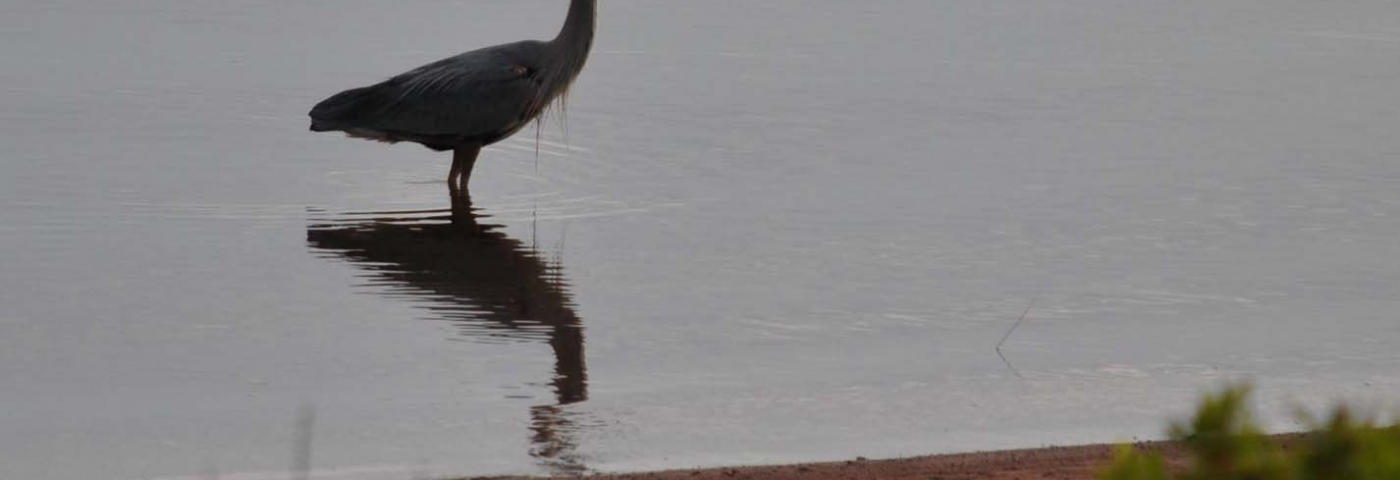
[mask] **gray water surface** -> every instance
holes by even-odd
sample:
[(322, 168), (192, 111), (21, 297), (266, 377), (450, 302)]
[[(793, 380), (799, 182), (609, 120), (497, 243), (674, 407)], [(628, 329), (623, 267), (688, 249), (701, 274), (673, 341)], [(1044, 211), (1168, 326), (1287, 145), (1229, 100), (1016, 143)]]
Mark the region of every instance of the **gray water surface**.
[(1322, 406), (1338, 399), (1393, 406), (1400, 395), (1400, 134), (1400, 2), (1276, 0), (1146, 2), (603, 0), (596, 48), (563, 116), (485, 151), (473, 177), (473, 204), (450, 201), (444, 182), (449, 157), (410, 145), (389, 146), (307, 131), (306, 110), (321, 98), (473, 47), (553, 34), (565, 12), (561, 1), (7, 0), (0, 7), (0, 479), (285, 478), (308, 432), (315, 478), (395, 478), (624, 470), (873, 457), (1154, 437), (1202, 391), (1232, 379), (1253, 379), (1271, 426), (1290, 429), (1292, 405)]

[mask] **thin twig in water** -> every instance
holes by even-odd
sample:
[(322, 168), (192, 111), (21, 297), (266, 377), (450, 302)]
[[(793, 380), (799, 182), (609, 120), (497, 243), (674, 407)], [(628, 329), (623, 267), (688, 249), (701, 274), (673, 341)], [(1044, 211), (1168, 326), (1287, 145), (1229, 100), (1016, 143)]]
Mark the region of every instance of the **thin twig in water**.
[(302, 406), (298, 413), (292, 478), (299, 480), (308, 480), (310, 476), (312, 459), (312, 447), (315, 424), (315, 408), (309, 404)]
[(1013, 372), (1019, 378), (1024, 378), (1019, 371), (1007, 358), (1002, 351), (1002, 346), (1014, 332), (1024, 321), (1030, 311), (1038, 300), (1036, 296), (1030, 303), (1014, 325), (1008, 330), (997, 344), (995, 350), (998, 355), (1003, 361)]

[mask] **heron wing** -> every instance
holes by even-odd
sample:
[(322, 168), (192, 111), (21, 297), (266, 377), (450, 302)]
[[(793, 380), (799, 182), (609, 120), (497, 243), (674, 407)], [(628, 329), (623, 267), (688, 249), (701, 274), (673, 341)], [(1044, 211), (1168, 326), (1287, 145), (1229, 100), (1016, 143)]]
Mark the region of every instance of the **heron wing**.
[(465, 53), (426, 65), (372, 86), (343, 92), (317, 105), (311, 112), (312, 119), (331, 125), (336, 129), (370, 129), (398, 135), (417, 136), (488, 137), (513, 130), (528, 120), (530, 108), (538, 97), (539, 85), (533, 78), (535, 70), (526, 55), (520, 55), (528, 46), (508, 44)]

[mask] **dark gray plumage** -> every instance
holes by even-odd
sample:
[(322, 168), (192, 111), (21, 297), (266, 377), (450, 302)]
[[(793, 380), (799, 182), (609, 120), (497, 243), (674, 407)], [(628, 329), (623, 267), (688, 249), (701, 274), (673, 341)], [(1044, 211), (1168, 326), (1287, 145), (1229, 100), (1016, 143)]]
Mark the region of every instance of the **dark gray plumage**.
[(513, 135), (538, 116), (556, 99), (565, 93), (584, 66), (592, 43), (596, 13), (596, 0), (571, 0), (567, 18), (557, 37), (548, 41), (523, 41), (478, 49), (423, 66), (371, 86), (344, 91), (317, 104), (310, 112), (312, 131), (342, 131), (351, 136), (393, 143), (403, 141), (415, 142), (437, 151), (454, 150), (454, 156), (448, 182), (453, 191), (465, 192), (472, 168), (481, 148)]

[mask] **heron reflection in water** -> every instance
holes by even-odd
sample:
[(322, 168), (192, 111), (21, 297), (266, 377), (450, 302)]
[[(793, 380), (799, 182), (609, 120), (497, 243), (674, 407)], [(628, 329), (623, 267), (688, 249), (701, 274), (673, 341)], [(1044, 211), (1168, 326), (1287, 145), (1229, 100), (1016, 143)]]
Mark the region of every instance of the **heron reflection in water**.
[(575, 435), (579, 427), (562, 406), (587, 400), (587, 382), (582, 323), (575, 311), (557, 258), (547, 259), (532, 245), (527, 245), (498, 231), (499, 225), (485, 224), (472, 206), (470, 196), (453, 193), (451, 211), (384, 212), (353, 216), (353, 220), (314, 224), (308, 228), (308, 243), (315, 249), (335, 255), (373, 273), (374, 283), (399, 287), (389, 294), (429, 300), (435, 317), (456, 323), (465, 336), (548, 342), (556, 359), (551, 384), (555, 395), (554, 403), (531, 408), (531, 455), (556, 473), (577, 474), (587, 470), (578, 454)]

